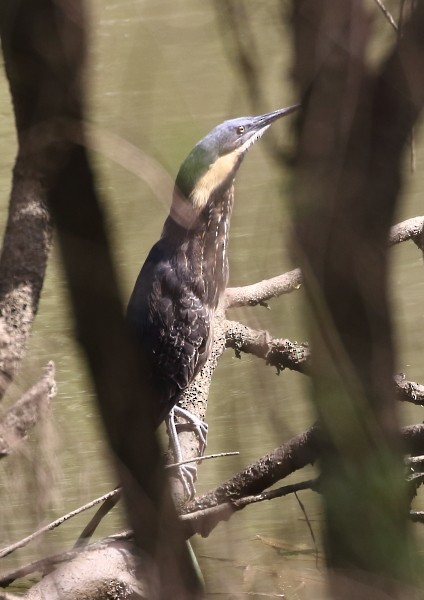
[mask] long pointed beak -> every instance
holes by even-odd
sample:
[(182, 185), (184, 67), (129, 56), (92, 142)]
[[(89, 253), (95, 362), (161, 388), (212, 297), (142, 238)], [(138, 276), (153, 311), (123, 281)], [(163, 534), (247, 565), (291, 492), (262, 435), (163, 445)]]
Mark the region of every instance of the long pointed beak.
[(301, 105), (297, 104), (284, 108), (280, 109), (255, 117), (255, 126), (259, 129), (271, 125), (275, 121), (294, 112), (299, 109), (300, 109)]
[(244, 142), (238, 150), (239, 153), (244, 154), (265, 132), (271, 125), (275, 121), (282, 117), (290, 114), (300, 108), (300, 104), (294, 105), (251, 118), (250, 124), (244, 136)]

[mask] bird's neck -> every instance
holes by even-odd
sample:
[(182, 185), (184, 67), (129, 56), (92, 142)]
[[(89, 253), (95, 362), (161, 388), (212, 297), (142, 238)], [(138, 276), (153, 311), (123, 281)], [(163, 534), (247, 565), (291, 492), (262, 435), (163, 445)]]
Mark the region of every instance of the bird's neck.
[(167, 239), (174, 247), (174, 253), (177, 258), (176, 263), (181, 271), (181, 276), (190, 280), (195, 292), (212, 307), (216, 308), (227, 284), (228, 278), (228, 256), (227, 252), (230, 221), (234, 199), (234, 188), (232, 183), (229, 187), (212, 196), (202, 211), (192, 221), (190, 227), (184, 227), (177, 223), (170, 214), (165, 224), (162, 237)]

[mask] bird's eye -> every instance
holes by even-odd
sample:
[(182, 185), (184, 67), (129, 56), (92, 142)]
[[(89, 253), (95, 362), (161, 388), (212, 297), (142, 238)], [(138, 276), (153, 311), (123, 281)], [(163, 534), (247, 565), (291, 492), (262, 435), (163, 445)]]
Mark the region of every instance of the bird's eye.
[(241, 135), (242, 134), (245, 132), (245, 127), (241, 125), (242, 126), (238, 126), (236, 129), (237, 134)]

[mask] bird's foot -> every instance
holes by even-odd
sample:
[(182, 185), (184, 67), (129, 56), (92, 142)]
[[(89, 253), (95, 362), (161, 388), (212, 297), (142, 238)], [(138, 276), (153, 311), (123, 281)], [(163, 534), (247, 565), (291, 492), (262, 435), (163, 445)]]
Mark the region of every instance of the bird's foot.
[[(190, 427), (197, 436), (200, 442), (200, 454), (202, 454), (206, 446), (206, 440), (208, 425), (188, 411), (176, 405), (170, 412), (166, 420), (166, 423), (171, 447), (174, 457), (175, 463), (179, 463), (184, 462), (184, 459), (178, 435), (178, 429)], [(190, 500), (194, 498), (196, 490), (194, 484), (197, 477), (197, 468), (195, 463), (190, 464), (180, 465), (174, 467), (178, 469), (181, 481), (183, 485), (187, 498)], [(177, 414), (185, 419), (190, 423), (184, 424), (177, 424), (174, 417)]]
[(197, 471), (194, 464), (181, 465), (177, 463), (183, 462), (183, 455), (180, 443), (178, 437), (177, 428), (175, 420), (175, 406), (170, 412), (166, 420), (166, 424), (171, 448), (174, 458), (174, 462), (178, 464), (173, 468), (178, 469), (179, 477), (182, 483), (187, 499), (190, 500), (194, 497), (196, 492), (194, 484), (197, 475)]
[(197, 477), (197, 471), (195, 466), (189, 464), (187, 465), (181, 465), (177, 467), (179, 474), (180, 479), (184, 488), (185, 493), (187, 501), (191, 501), (196, 496), (196, 491), (194, 483)]
[(186, 424), (175, 424), (177, 429), (190, 428), (197, 436), (201, 445), (199, 450), (202, 455), (207, 445), (207, 437), (208, 427), (207, 423), (198, 418), (197, 416), (185, 409), (177, 405), (173, 409), (174, 411), (174, 415), (180, 416), (186, 419), (190, 423)]

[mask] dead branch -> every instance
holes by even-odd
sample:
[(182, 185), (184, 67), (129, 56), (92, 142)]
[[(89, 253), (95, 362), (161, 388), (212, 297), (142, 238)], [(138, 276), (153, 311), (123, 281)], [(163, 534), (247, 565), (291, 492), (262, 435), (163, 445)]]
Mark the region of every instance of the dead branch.
[[(150, 561), (146, 555), (137, 555), (134, 544), (130, 542), (107, 539), (102, 542), (63, 556), (63, 562), (50, 572), (38, 583), (33, 586), (23, 598), (27, 600), (40, 600), (46, 598), (50, 600), (75, 600), (75, 598), (84, 598), (88, 600), (96, 600), (100, 598), (113, 598), (117, 600), (123, 600), (127, 598), (147, 599), (151, 597), (148, 592), (149, 584), (153, 584), (156, 573)], [(48, 570), (48, 558), (44, 565), (37, 565), (41, 568)]]
[(389, 242), (389, 246), (391, 246), (408, 240), (412, 240), (422, 250), (421, 239), (424, 222), (424, 216), (417, 216), (404, 221), (393, 226), (390, 231)]
[(268, 331), (264, 330), (255, 330), (238, 322), (225, 320), (226, 347), (234, 349), (238, 358), (241, 352), (249, 353), (266, 360), (267, 364), (273, 366), (279, 371), (288, 368), (299, 372), (306, 373), (310, 364), (310, 351), (307, 344), (298, 344), (286, 339), (277, 339), (272, 337)]
[(25, 546), (46, 532), (54, 529), (73, 517), (91, 508), (97, 504), (115, 496), (120, 493), (120, 489), (116, 489), (66, 514), (39, 529), (28, 536), (0, 550), (0, 558), (2, 558)]
[(7, 456), (14, 450), (19, 443), (25, 439), (31, 430), (47, 412), (51, 399), (56, 395), (55, 371), (53, 362), (50, 362), (45, 369), (44, 374), (40, 380), (0, 418), (0, 458)]
[[(182, 514), (192, 513), (222, 504), (231, 503), (246, 496), (255, 495), (261, 492), (289, 474), (309, 464), (313, 463), (318, 455), (318, 445), (317, 428), (314, 426), (305, 432), (296, 436), (278, 448), (253, 463), (211, 492), (203, 496), (197, 498), (183, 509)], [(210, 533), (217, 523), (216, 519), (217, 515), (213, 511), (205, 518), (191, 523), (187, 530), (190, 534), (199, 533), (204, 536)], [(227, 518), (229, 514), (227, 508), (225, 512)], [(223, 514), (219, 514), (220, 519)]]
[(300, 269), (295, 269), (291, 271), (275, 277), (248, 286), (227, 288), (225, 295), (225, 309), (230, 308), (244, 306), (254, 306), (258, 304), (265, 305), (266, 301), (272, 298), (297, 290), (301, 287), (302, 277)]
[[(182, 517), (188, 538), (195, 533), (207, 537), (219, 522), (228, 520), (234, 512), (244, 505), (245, 498), (259, 496), (269, 487), (299, 469), (309, 464), (313, 464), (320, 456), (319, 429), (316, 425), (295, 437), (235, 475), (229, 480), (210, 492), (197, 498), (186, 506), (182, 512)], [(401, 434), (405, 453), (416, 455), (424, 453), (424, 424), (402, 427)]]
[[(300, 288), (302, 283), (302, 274), (300, 269), (296, 268), (291, 271), (247, 286), (227, 288), (225, 295), (224, 305), (224, 309), (246, 306), (266, 305), (267, 300), (292, 292)], [(389, 241), (389, 247), (409, 240), (414, 241), (420, 249), (421, 248), (420, 241), (424, 223), (424, 216), (417, 216), (394, 225), (390, 230)]]
[[(224, 452), (205, 455), (201, 455), (201, 461), (210, 460), (218, 458), (222, 458), (232, 456), (236, 456), (240, 454), (237, 450), (232, 452)], [(199, 461), (199, 458), (194, 458), (192, 459), (186, 460), (176, 463), (172, 463), (165, 465), (165, 469), (170, 469), (188, 464)]]
[(384, 15), (386, 19), (390, 24), (397, 33), (398, 29), (398, 25), (388, 9), (386, 7), (382, 1), (383, 0), (374, 0), (377, 5), (380, 9)]
[[(211, 492), (196, 499), (183, 509), (181, 517), (188, 538), (197, 532), (206, 538), (219, 522), (229, 519), (234, 512), (254, 503), (279, 497), (305, 489), (311, 489), (318, 491), (318, 479), (311, 480), (285, 486), (266, 492), (264, 490), (297, 470), (315, 462), (320, 457), (319, 442), (319, 431), (316, 425), (296, 436), (271, 453), (266, 455)], [(79, 552), (75, 550), (35, 562), (3, 576), (0, 580), (0, 585), (6, 586), (15, 579), (38, 570), (43, 572), (55, 564), (74, 558)], [(402, 427), (402, 437), (406, 453), (417, 454), (424, 452), (424, 424)], [(117, 495), (120, 490), (115, 490), (58, 519), (55, 523), (61, 524), (65, 519), (75, 515), (99, 502)], [(13, 550), (24, 545), (51, 527), (47, 527), (13, 545)], [(127, 531), (109, 539), (122, 540), (131, 539), (132, 533)], [(10, 553), (5, 551), (0, 552), (0, 557)], [(109, 538), (97, 544), (107, 543)]]
[(116, 488), (113, 491), (101, 497), (103, 503), (96, 512), (83, 530), (74, 546), (75, 549), (79, 548), (88, 544), (95, 531), (105, 516), (114, 508), (121, 498), (122, 492), (121, 488)]
[(191, 531), (192, 528), (206, 538), (214, 527), (220, 522), (229, 520), (233, 513), (240, 510), (252, 504), (285, 496), (302, 490), (309, 489), (317, 491), (318, 487), (318, 480), (314, 479), (284, 486), (277, 489), (254, 495), (246, 496), (240, 498), (232, 502), (226, 502), (188, 513), (183, 514), (179, 517), (187, 527), (187, 531)]
[(317, 478), (308, 480), (284, 486), (268, 491), (266, 491), (256, 495), (246, 496), (234, 502), (233, 504), (237, 509), (241, 509), (249, 505), (278, 498), (307, 489), (317, 491), (319, 490), (319, 479)]
[(405, 374), (402, 373), (395, 376), (395, 386), (398, 400), (402, 401), (406, 401), (420, 406), (424, 405), (424, 385), (409, 381), (405, 379)]

